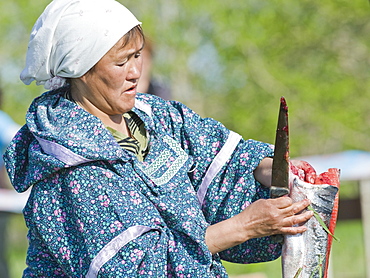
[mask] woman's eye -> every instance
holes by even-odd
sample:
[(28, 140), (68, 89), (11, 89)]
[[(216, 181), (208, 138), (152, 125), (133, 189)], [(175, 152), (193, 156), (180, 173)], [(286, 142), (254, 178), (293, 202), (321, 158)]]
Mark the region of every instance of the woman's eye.
[(121, 67), (125, 65), (132, 57), (135, 58), (135, 59), (140, 57), (141, 56), (141, 52), (136, 52), (138, 53), (133, 53), (135, 54), (131, 55), (123, 61), (122, 62), (117, 64), (117, 65)]
[(119, 67), (120, 65), (120, 67), (125, 65), (126, 64), (128, 60), (127, 59), (122, 62), (117, 64)]

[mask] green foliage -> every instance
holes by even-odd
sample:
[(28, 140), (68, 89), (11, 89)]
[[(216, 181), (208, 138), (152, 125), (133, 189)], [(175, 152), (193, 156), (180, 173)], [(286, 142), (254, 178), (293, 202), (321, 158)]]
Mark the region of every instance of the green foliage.
[[(158, 1), (154, 4), (155, 10), (168, 12), (159, 16), (160, 20), (154, 18), (152, 13), (148, 22), (146, 12), (141, 15), (144, 29), (148, 26), (150, 36), (154, 38), (158, 49), (156, 72), (169, 78), (176, 98), (186, 103), (204, 115), (218, 119), (247, 138), (254, 138), (273, 143), (275, 132), (279, 99), (282, 95), (286, 96), (290, 110), (291, 151), (293, 156), (340, 151), (347, 149), (369, 149), (367, 136), (370, 130), (370, 118), (367, 112), (367, 99), (370, 95), (368, 74), (370, 61), (369, 46), (367, 36), (370, 26), (368, 19), (369, 5), (366, 1), (357, 2), (335, 1), (256, 1), (214, 1), (210, 2), (188, 1), (178, 1), (177, 5), (169, 1)], [(211, 52), (200, 52), (206, 46), (217, 53), (215, 57)], [(192, 57), (197, 57), (198, 63), (189, 63)], [(208, 75), (211, 71), (214, 75), (214, 79)]]
[[(171, 86), (174, 99), (182, 101), (202, 115), (215, 118), (245, 137), (273, 143), (276, 127), (279, 98), (285, 95), (290, 111), (291, 156), (327, 153), (351, 149), (369, 150), (370, 117), (368, 112), (370, 49), (368, 37), (370, 26), (368, 19), (369, 5), (367, 1), (326, 1), (312, 0), (296, 1), (292, 0), (282, 1), (275, 0), (227, 1), (215, 0), (211, 2), (190, 0), (182, 1), (159, 0), (147, 1), (139, 6), (137, 1), (121, 0), (125, 5), (134, 12), (141, 21), (148, 37), (155, 45), (155, 74), (164, 78)], [(18, 122), (23, 123), (24, 114), (33, 97), (43, 92), (41, 87), (25, 87), (18, 79), (18, 75), (23, 66), (28, 37), (33, 23), (49, 1), (16, 0), (1, 2), (0, 7), (0, 20), (1, 30), (5, 30), (0, 48), (0, 60), (4, 66), (2, 70), (2, 83), (6, 90), (6, 109)]]
[(25, 113), (33, 98), (41, 93), (43, 89), (33, 85), (26, 87), (19, 79), (19, 75), (25, 63), (25, 55), (29, 36), (33, 25), (45, 6), (50, 1), (42, 0), (37, 1), (23, 0), (18, 0), (14, 1), (0, 1), (0, 28), (1, 32), (0, 55), (0, 64), (2, 65), (0, 69), (1, 77), (0, 75), (1, 86), (4, 92), (2, 109), (8, 113), (20, 124), (24, 124)]

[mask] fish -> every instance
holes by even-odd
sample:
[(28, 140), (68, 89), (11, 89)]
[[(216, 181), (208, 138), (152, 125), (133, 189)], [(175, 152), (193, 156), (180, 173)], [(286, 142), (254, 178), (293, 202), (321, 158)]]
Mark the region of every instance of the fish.
[[(307, 208), (313, 210), (315, 215), (306, 222), (300, 225), (304, 225), (308, 228), (304, 233), (293, 235), (284, 235), (284, 240), (282, 252), (282, 278), (327, 278), (330, 252), (334, 236), (334, 232), (338, 213), (339, 190), (340, 184), (339, 182), (340, 170), (336, 168), (331, 168), (326, 172), (321, 173), (316, 179), (314, 183), (309, 183), (304, 181), (296, 175), (291, 175), (290, 180), (290, 196), (295, 203), (307, 198), (311, 201), (311, 205)], [(326, 223), (323, 226), (322, 222)]]

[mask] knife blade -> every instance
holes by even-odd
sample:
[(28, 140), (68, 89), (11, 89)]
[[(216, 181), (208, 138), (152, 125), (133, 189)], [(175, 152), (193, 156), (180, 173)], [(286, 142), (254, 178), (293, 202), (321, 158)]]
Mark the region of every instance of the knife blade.
[(289, 194), (289, 137), (288, 114), (288, 107), (285, 98), (281, 96), (280, 101), (280, 105), (277, 128), (276, 133), (274, 154), (272, 168), (272, 173), (270, 193), (271, 198), (277, 198)]

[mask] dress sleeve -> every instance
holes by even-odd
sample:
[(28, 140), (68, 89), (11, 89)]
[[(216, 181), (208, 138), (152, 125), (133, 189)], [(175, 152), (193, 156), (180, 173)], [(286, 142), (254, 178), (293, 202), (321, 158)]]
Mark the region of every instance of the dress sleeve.
[[(265, 199), (269, 198), (269, 190), (265, 187), (255, 180), (253, 172), (263, 158), (272, 156), (272, 150), (270, 145), (253, 140), (241, 141), (230, 158), (209, 185), (202, 206), (203, 211), (210, 224), (213, 224), (229, 218), (239, 213), (252, 203), (259, 199)], [(240, 263), (253, 263), (273, 260), (280, 256), (281, 252), (281, 244), (275, 242), (269, 237), (263, 237), (261, 238), (251, 239), (244, 243), (224, 251), (220, 253), (220, 257), (224, 260)]]
[[(253, 172), (264, 157), (273, 157), (273, 145), (253, 140), (244, 140), (237, 134), (229, 130), (216, 120), (209, 118), (202, 118), (188, 108), (178, 103), (173, 103), (182, 120), (173, 115), (173, 122), (182, 124), (180, 131), (183, 147), (194, 159), (193, 170), (188, 174), (198, 194), (198, 198), (207, 221), (211, 225), (231, 217), (239, 213), (252, 203), (261, 198), (269, 198), (269, 190), (255, 180)], [(242, 263), (250, 263), (268, 261), (275, 259), (281, 255), (281, 244), (276, 243), (269, 237), (254, 239), (220, 253), (221, 258), (228, 261)]]

